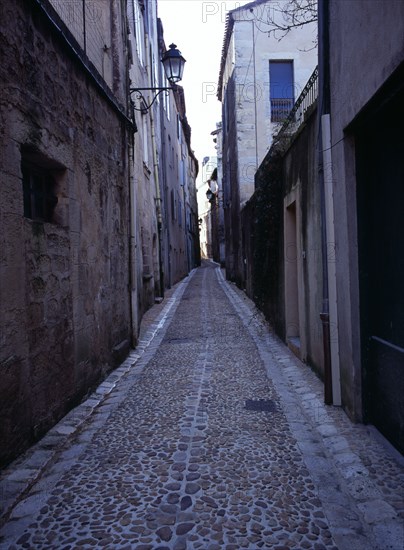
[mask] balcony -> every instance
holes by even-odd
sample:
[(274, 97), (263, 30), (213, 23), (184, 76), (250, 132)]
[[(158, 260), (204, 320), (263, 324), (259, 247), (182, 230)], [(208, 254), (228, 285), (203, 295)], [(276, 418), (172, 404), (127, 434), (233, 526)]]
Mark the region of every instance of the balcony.
[(284, 137), (293, 135), (304, 121), (307, 113), (310, 112), (311, 108), (316, 102), (318, 95), (318, 67), (316, 67), (300, 95), (286, 117), (282, 119), (283, 125), (276, 137), (277, 142)]
[(293, 103), (294, 103), (292, 98), (271, 98), (270, 102), (271, 104), (271, 122), (279, 123), (283, 123), (287, 119), (289, 114), (293, 107)]

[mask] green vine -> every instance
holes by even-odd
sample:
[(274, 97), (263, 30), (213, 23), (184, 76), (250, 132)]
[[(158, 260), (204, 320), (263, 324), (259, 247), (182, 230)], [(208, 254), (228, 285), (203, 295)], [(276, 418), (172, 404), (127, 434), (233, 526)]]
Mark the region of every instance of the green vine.
[(252, 282), (254, 299), (257, 305), (265, 314), (271, 322), (279, 302), (279, 274), (282, 227), (283, 222), (282, 215), (282, 153), (273, 151), (268, 155), (266, 162), (262, 164), (256, 176), (256, 191), (254, 196), (252, 228), (254, 242)]

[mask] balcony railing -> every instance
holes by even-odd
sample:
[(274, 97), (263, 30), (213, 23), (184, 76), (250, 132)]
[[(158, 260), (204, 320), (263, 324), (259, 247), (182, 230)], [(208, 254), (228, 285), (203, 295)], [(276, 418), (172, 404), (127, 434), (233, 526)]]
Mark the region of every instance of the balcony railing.
[(271, 104), (271, 122), (277, 122), (275, 123), (283, 122), (286, 120), (290, 112), (293, 107), (293, 98), (271, 98), (270, 102)]
[(300, 126), (304, 121), (306, 113), (310, 107), (314, 104), (318, 96), (318, 67), (316, 67), (293, 107), (288, 114), (283, 120), (283, 124), (274, 141), (278, 141), (282, 138), (291, 135), (298, 130)]

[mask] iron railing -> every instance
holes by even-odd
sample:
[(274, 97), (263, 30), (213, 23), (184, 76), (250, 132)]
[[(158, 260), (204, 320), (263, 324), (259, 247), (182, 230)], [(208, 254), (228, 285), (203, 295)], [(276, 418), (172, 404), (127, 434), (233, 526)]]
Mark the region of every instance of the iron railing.
[(289, 112), (283, 124), (274, 141), (290, 135), (296, 132), (300, 126), (304, 121), (306, 113), (310, 107), (314, 104), (318, 96), (318, 67), (316, 67), (295, 103), (293, 107)]
[(271, 104), (271, 122), (284, 122), (287, 118), (290, 112), (293, 107), (293, 98), (281, 98), (283, 99), (275, 98), (271, 98), (270, 102)]

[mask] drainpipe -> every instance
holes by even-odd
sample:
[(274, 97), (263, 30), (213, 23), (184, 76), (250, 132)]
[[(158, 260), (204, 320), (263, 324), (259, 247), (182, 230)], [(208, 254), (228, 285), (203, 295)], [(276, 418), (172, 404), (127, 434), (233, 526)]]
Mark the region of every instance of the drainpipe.
[(150, 112), (152, 145), (153, 151), (153, 161), (156, 192), (156, 211), (158, 231), (158, 253), (160, 284), (160, 296), (164, 298), (164, 267), (162, 255), (162, 231), (163, 227), (161, 203), (162, 203), (160, 188), (158, 166), (159, 167), (156, 146), (156, 141), (154, 119), (151, 108)]
[(258, 123), (257, 100), (257, 95), (256, 72), (256, 51), (255, 36), (254, 32), (255, 28), (255, 22), (251, 20), (252, 28), (252, 37), (253, 59), (253, 67), (254, 89), (254, 105), (255, 127), (255, 147), (256, 165), (255, 170), (258, 170)]
[(136, 257), (137, 249), (137, 222), (136, 195), (134, 185), (134, 168), (135, 146), (135, 133), (137, 129), (134, 116), (133, 105), (129, 92), (130, 88), (130, 65), (128, 52), (129, 50), (129, 38), (127, 38), (126, 49), (126, 111), (127, 115), (132, 121), (133, 127), (129, 128), (127, 124), (127, 150), (128, 172), (129, 215), (128, 231), (129, 240), (128, 244), (129, 248), (128, 254), (129, 300), (130, 326), (130, 340), (132, 348), (136, 348), (138, 343), (139, 325), (138, 286), (137, 273), (135, 268), (138, 264)]
[(321, 119), (324, 111), (329, 113), (330, 109), (329, 98), (330, 100), (329, 87), (329, 46), (328, 27), (329, 19), (328, 15), (329, 9), (328, 0), (323, 0), (318, 3), (318, 23), (319, 45), (319, 99), (318, 97), (319, 126), (318, 130), (319, 134), (318, 170), (321, 198), (321, 228), (322, 232), (321, 237), (323, 263), (322, 276), (322, 310), (320, 317), (322, 324), (323, 341), (324, 363), (324, 403), (331, 406), (333, 400), (331, 366), (330, 333), (329, 310), (328, 275), (328, 257), (325, 204), (324, 173), (322, 145), (322, 132)]
[[(321, 214), (323, 271), (322, 275), (323, 297), (320, 318), (322, 323), (323, 335), (324, 363), (324, 400), (325, 404), (341, 405), (340, 379), (339, 364), (335, 269), (335, 250), (334, 215), (333, 195), (330, 117), (330, 82), (329, 63), (330, 59), (329, 30), (329, 0), (322, 0), (318, 5), (319, 53), (319, 124), (318, 128), (319, 138), (319, 145), (318, 170), (321, 198)], [(333, 340), (331, 339), (330, 318), (334, 321)], [(334, 262), (329, 262), (330, 250), (332, 253)], [(328, 243), (332, 246), (331, 250)]]
[(136, 260), (137, 242), (136, 232), (137, 222), (136, 200), (134, 186), (134, 136), (133, 133), (130, 140), (129, 151), (129, 206), (130, 210), (129, 215), (130, 219), (129, 238), (129, 288), (131, 332), (131, 347), (136, 348), (138, 341), (138, 331), (139, 327), (137, 281), (135, 266), (139, 264)]
[[(171, 244), (170, 227), (167, 210), (169, 206), (166, 204), (165, 214), (164, 218), (165, 226), (164, 225), (165, 232), (164, 239), (166, 238), (167, 266), (168, 274), (168, 287), (171, 288), (172, 284), (172, 274), (171, 257), (170, 248)], [(162, 173), (162, 183), (163, 193), (167, 186), (166, 165), (167, 160), (166, 155), (166, 131), (162, 129), (161, 134), (161, 164), (163, 168)], [(164, 109), (161, 105), (160, 110), (160, 128), (163, 129), (164, 127)], [(164, 259), (162, 255), (163, 266), (164, 264)]]
[[(162, 202), (160, 190), (157, 149), (156, 148), (156, 141), (155, 126), (153, 112), (153, 106), (149, 110), (151, 129), (151, 134), (154, 174), (156, 199), (156, 211), (158, 235), (158, 252), (159, 274), (159, 288), (160, 296), (164, 298), (164, 267), (162, 255), (162, 231), (163, 225), (161, 204)], [(146, 33), (145, 40), (147, 47), (147, 65), (146, 69), (147, 73), (151, 75), (152, 69), (150, 56), (149, 37)]]
[(323, 152), (324, 204), (324, 211), (326, 219), (326, 230), (327, 240), (330, 245), (328, 251), (332, 256), (329, 262), (328, 269), (328, 297), (329, 319), (329, 326), (333, 328), (329, 344), (331, 369), (332, 391), (332, 404), (341, 406), (340, 376), (338, 338), (338, 322), (336, 278), (335, 237), (334, 214), (333, 189), (332, 157), (331, 150), (331, 137), (330, 114), (325, 114), (321, 116), (322, 139), (321, 141)]

